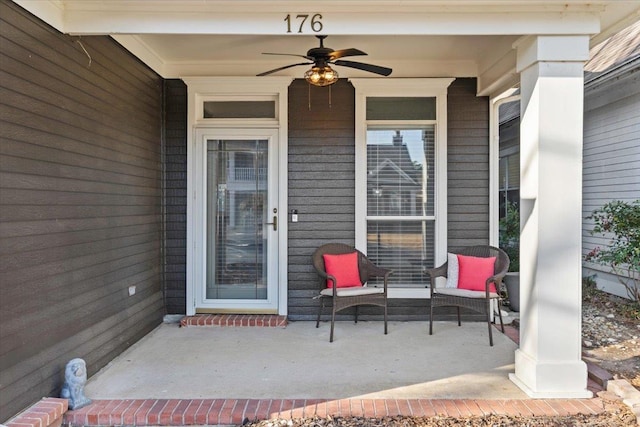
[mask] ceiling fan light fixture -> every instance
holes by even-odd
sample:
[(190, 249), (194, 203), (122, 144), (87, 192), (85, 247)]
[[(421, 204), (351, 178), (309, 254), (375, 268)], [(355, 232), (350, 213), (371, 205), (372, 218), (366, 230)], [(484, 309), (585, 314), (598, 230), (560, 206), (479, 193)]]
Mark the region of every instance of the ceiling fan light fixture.
[(325, 66), (315, 66), (305, 72), (304, 77), (309, 84), (322, 87), (332, 85), (338, 80), (339, 76), (337, 72), (329, 66), (327, 65)]

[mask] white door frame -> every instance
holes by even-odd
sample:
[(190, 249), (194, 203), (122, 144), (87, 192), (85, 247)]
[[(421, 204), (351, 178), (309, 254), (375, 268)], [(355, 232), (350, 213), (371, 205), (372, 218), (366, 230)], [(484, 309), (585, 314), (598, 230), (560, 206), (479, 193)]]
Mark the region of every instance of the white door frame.
[[(207, 221), (208, 215), (207, 208), (209, 196), (211, 189), (207, 188), (207, 180), (208, 166), (207, 162), (208, 140), (268, 140), (268, 165), (266, 209), (269, 211), (268, 218), (280, 216), (278, 193), (278, 128), (251, 128), (247, 129), (223, 128), (196, 128), (195, 134), (194, 151), (196, 160), (194, 164), (194, 212), (193, 221), (195, 229), (204, 231), (194, 234), (194, 278), (196, 310), (205, 310), (260, 313), (277, 313), (278, 303), (278, 240), (280, 228), (276, 231), (272, 225), (263, 224), (263, 234), (266, 238), (267, 270), (267, 298), (263, 300), (239, 299), (217, 300), (207, 300), (205, 291), (207, 272)], [(273, 209), (277, 209), (277, 213), (272, 213)]]
[[(183, 78), (188, 90), (187, 145), (187, 226), (186, 315), (196, 315), (196, 288), (200, 285), (198, 277), (202, 277), (202, 251), (197, 248), (197, 235), (203, 233), (200, 217), (204, 212), (198, 212), (196, 205), (197, 189), (196, 162), (203, 161), (197, 151), (197, 130), (206, 129), (276, 129), (278, 135), (276, 147), (277, 152), (278, 174), (275, 178), (278, 189), (277, 208), (279, 213), (278, 236), (278, 266), (271, 266), (277, 276), (277, 314), (286, 316), (288, 295), (287, 288), (287, 217), (288, 178), (287, 173), (288, 141), (287, 125), (288, 109), (288, 87), (293, 79), (289, 77), (187, 77)], [(202, 105), (204, 100), (224, 98), (225, 99), (262, 100), (270, 97), (276, 101), (276, 117), (271, 119), (204, 119)]]

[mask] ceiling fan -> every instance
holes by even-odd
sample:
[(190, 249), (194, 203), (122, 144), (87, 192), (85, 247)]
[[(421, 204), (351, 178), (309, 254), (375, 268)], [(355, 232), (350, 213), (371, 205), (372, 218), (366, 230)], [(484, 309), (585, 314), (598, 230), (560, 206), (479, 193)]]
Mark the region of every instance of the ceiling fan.
[(313, 62), (296, 63), (281, 67), (258, 74), (257, 76), (265, 76), (286, 69), (297, 66), (308, 65), (313, 65), (305, 74), (305, 79), (311, 84), (317, 86), (327, 86), (335, 83), (338, 79), (338, 73), (329, 66), (332, 65), (343, 66), (362, 70), (380, 75), (387, 76), (391, 74), (392, 69), (390, 68), (358, 62), (340, 59), (340, 58), (352, 56), (364, 56), (368, 54), (358, 49), (353, 48), (338, 50), (337, 51), (324, 46), (324, 39), (328, 36), (322, 35), (317, 36), (320, 41), (320, 46), (309, 50), (306, 55), (278, 53), (262, 53), (266, 55), (279, 55), (300, 57)]

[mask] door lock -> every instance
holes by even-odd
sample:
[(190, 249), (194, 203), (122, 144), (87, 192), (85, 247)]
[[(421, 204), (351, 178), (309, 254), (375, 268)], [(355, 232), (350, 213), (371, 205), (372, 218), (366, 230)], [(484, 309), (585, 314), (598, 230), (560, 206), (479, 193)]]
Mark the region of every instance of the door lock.
[(275, 214), (273, 217), (273, 222), (269, 223), (266, 223), (266, 225), (273, 225), (274, 232), (275, 231), (277, 231), (277, 217)]

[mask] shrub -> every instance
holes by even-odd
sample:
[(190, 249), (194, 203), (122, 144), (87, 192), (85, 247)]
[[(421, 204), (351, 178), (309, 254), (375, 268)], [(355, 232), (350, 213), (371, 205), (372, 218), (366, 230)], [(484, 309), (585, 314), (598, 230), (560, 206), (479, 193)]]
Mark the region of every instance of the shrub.
[(608, 266), (625, 288), (629, 297), (633, 300), (640, 301), (640, 199), (633, 202), (612, 201), (597, 209), (586, 219), (594, 220), (594, 226), (591, 232), (592, 235), (599, 235), (610, 240), (606, 247), (595, 247), (585, 257), (585, 261), (593, 262), (601, 265)]
[(520, 227), (520, 217), (518, 205), (513, 202), (507, 202), (506, 207), (506, 213), (505, 217), (501, 218), (499, 224), (499, 245), (507, 254), (510, 260), (509, 271), (511, 272), (515, 272), (519, 271), (519, 249)]

